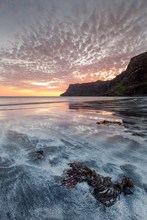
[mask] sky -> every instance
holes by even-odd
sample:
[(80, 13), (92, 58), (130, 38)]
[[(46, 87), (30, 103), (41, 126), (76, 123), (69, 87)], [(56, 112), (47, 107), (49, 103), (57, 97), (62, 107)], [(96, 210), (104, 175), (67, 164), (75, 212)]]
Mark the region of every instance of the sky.
[(147, 0), (51, 0), (0, 0), (0, 96), (57, 96), (66, 90), (69, 84), (89, 82), (100, 80), (108, 80), (112, 79), (126, 69), (126, 67), (132, 57), (147, 50)]

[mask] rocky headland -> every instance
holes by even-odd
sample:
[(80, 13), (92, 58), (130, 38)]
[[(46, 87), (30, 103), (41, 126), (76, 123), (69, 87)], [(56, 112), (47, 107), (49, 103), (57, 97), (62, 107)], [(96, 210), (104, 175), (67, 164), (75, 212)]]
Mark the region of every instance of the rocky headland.
[(147, 52), (146, 52), (132, 58), (126, 70), (119, 75), (114, 78), (114, 79), (106, 81), (101, 81), (99, 80), (95, 82), (86, 83), (78, 84), (80, 83), (74, 84), (70, 84), (68, 88), (65, 93), (61, 94), (61, 96), (134, 96), (147, 95)]

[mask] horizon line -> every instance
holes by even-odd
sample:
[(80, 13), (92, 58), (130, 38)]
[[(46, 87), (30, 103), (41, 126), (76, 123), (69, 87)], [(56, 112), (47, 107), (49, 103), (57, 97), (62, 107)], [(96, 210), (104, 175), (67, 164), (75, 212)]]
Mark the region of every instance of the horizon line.
[(27, 95), (29, 96), (0, 96), (0, 98), (9, 98), (13, 97), (11, 98), (16, 97), (16, 98), (19, 97), (26, 98), (30, 97), (31, 98), (32, 97), (33, 98), (37, 97), (35, 98), (39, 97), (38, 98), (42, 97), (46, 98), (47, 97), (60, 97), (60, 95), (58, 96), (31, 96)]

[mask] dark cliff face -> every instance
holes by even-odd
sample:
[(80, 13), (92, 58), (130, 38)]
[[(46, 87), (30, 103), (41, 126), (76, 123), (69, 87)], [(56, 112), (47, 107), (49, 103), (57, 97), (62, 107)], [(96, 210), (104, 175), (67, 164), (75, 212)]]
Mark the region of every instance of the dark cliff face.
[(75, 84), (71, 84), (65, 93), (61, 94), (61, 96), (124, 96), (147, 95), (147, 52), (144, 53), (132, 58), (127, 68), (124, 72), (117, 76), (112, 80), (108, 81), (98, 81), (89, 83)]
[(109, 82), (110, 81), (99, 81), (90, 83), (77, 84), (73, 84), (69, 85), (69, 87), (66, 92), (61, 95), (63, 96), (88, 96), (103, 95), (103, 93), (104, 93), (108, 90)]

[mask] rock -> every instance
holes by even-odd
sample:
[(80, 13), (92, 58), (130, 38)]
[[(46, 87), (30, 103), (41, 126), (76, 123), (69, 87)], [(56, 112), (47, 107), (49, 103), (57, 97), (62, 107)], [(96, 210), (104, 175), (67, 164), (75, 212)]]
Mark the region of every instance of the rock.
[(43, 159), (44, 155), (44, 151), (42, 150), (34, 150), (36, 151), (32, 151), (29, 153), (30, 159), (31, 157), (33, 161), (34, 160)]
[(43, 156), (44, 152), (43, 150), (39, 150), (34, 153), (39, 154)]
[(39, 151), (35, 151), (35, 152), (37, 159), (42, 159), (44, 154), (44, 151), (42, 150), (37, 150)]
[(111, 124), (118, 125), (123, 125), (123, 122), (119, 121), (112, 121), (108, 120), (105, 120), (97, 122), (97, 124), (102, 124), (107, 125)]

